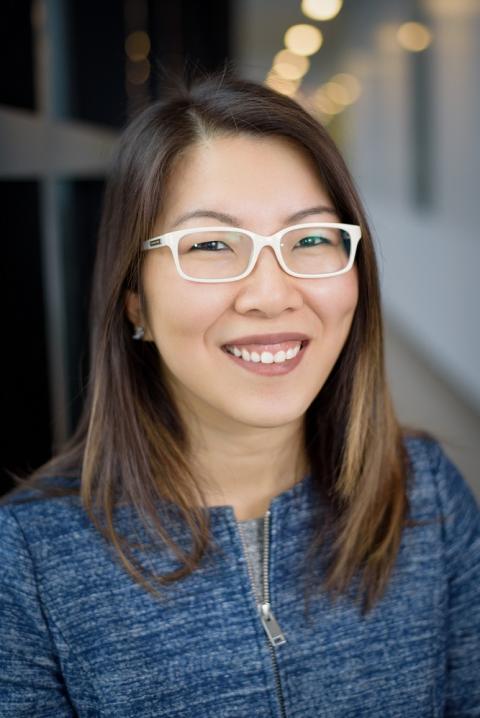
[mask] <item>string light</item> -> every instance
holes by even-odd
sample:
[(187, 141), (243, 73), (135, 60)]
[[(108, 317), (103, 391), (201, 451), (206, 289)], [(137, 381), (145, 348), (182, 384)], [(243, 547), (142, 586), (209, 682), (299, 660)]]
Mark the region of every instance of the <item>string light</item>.
[(150, 73), (151, 68), (150, 63), (147, 59), (145, 59), (138, 62), (130, 62), (127, 64), (126, 75), (128, 82), (134, 85), (142, 85), (148, 80)]
[(426, 49), (432, 42), (432, 35), (430, 31), (425, 25), (415, 22), (407, 22), (400, 26), (397, 33), (397, 38), (400, 45), (405, 49), (412, 52), (420, 52)]
[(325, 115), (335, 115), (339, 113), (343, 110), (343, 107), (338, 105), (329, 97), (326, 94), (323, 87), (320, 87), (313, 95), (313, 104), (316, 109)]
[(280, 77), (272, 70), (268, 75), (265, 84), (271, 88), (282, 94), (289, 96), (293, 96), (297, 90), (299, 84), (299, 80), (291, 80)]
[(315, 20), (331, 20), (338, 14), (343, 4), (343, 0), (302, 0), (301, 8), (303, 13), (308, 17)]
[(346, 73), (339, 73), (332, 77), (331, 82), (326, 84), (333, 84), (341, 86), (345, 91), (344, 98), (348, 97), (348, 101), (344, 103), (345, 105), (353, 104), (359, 97), (361, 93), (361, 85), (358, 79), (353, 75)]
[(273, 63), (273, 69), (276, 74), (281, 77), (290, 80), (297, 80), (304, 76), (308, 71), (310, 64), (308, 58), (294, 53), (289, 50), (281, 50), (275, 57)]
[(309, 56), (317, 52), (320, 48), (323, 42), (323, 36), (319, 29), (311, 25), (305, 24), (297, 24), (289, 28), (285, 33), (284, 40), (286, 47), (294, 53), (298, 55)]
[(130, 60), (137, 62), (146, 59), (150, 51), (151, 44), (149, 37), (146, 32), (140, 31), (135, 31), (128, 35), (125, 41), (125, 51)]

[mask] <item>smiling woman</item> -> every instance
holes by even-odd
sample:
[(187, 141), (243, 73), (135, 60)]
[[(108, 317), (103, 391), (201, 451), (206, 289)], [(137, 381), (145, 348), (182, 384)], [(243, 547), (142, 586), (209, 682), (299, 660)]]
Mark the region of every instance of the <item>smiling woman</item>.
[(0, 687), (7, 715), (152, 716), (377, 716), (474, 715), (479, 705), (480, 517), (470, 490), (433, 439), (405, 435), (395, 419), (384, 377), (381, 313), (375, 254), (366, 218), (346, 166), (326, 131), (292, 100), (256, 84), (223, 77), (208, 78), (143, 111), (124, 132), (106, 194), (92, 300), (91, 381), (83, 418), (70, 446), (11, 494), (1, 509)]
[[(158, 247), (144, 258), (142, 273), (142, 300), (138, 291), (129, 291), (126, 305), (132, 323), (145, 327), (144, 339), (155, 344), (191, 442), (197, 425), (200, 433), (189, 452), (199, 465), (208, 464), (203, 473), (216, 483), (218, 501), (234, 506), (240, 519), (261, 515), (280, 488), (288, 488), (296, 479), (291, 449), (303, 440), (301, 427), (305, 413), (323, 385), (343, 347), (353, 319), (358, 293), (356, 268), (352, 267), (338, 231), (331, 224), (287, 226), (292, 217), (301, 214), (313, 220), (336, 223), (339, 219), (306, 153), (282, 138), (240, 136), (208, 138), (189, 149), (175, 167), (166, 186), (164, 203), (154, 226), (155, 234), (179, 225), (178, 217), (184, 217), (178, 239), (180, 268), (197, 281), (186, 281), (179, 273), (175, 253)], [(240, 434), (250, 433), (243, 459), (231, 462), (229, 440)], [(217, 211), (217, 225), (201, 232), (204, 211), (189, 212), (192, 206), (209, 207), (209, 217)], [(260, 252), (259, 237), (248, 230), (277, 233)], [(251, 454), (258, 442), (270, 444), (267, 454), (252, 461)], [(312, 236), (324, 242), (322, 251), (301, 245)], [(229, 223), (249, 229), (239, 230), (223, 226), (228, 215)], [(212, 237), (221, 235), (225, 241), (212, 247)], [(302, 269), (301, 280), (287, 272)], [(206, 235), (209, 249), (197, 241)], [(257, 162), (263, 171), (251, 172)], [(333, 264), (337, 253), (341, 264)], [(225, 443), (227, 426), (230, 439)]]

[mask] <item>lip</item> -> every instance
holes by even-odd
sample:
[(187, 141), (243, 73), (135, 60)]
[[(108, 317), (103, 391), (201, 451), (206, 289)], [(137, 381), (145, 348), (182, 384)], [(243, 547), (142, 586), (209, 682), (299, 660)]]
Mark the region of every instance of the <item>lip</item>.
[(266, 345), (277, 344), (289, 341), (301, 341), (299, 342), (309, 341), (310, 337), (306, 334), (295, 332), (285, 332), (283, 333), (260, 334), (244, 336), (235, 338), (224, 343), (223, 346), (230, 346), (235, 345), (237, 346), (251, 344)]
[[(306, 341), (302, 348), (293, 359), (280, 363), (264, 364), (260, 362), (256, 363), (252, 362), (247, 362), (240, 358), (224, 350), (225, 356), (243, 369), (251, 373), (266, 377), (273, 377), (285, 375), (290, 373), (297, 367), (304, 357), (305, 353), (308, 351), (309, 341), (298, 339), (300, 335), (296, 334), (292, 340), (292, 334), (288, 334), (289, 339), (285, 339), (286, 335), (275, 335), (283, 337), (283, 341)], [(272, 335), (268, 335), (268, 339), (272, 344)], [(249, 345), (257, 342), (249, 341)], [(265, 339), (265, 335), (262, 335), (262, 339)], [(250, 340), (251, 336), (246, 338)]]

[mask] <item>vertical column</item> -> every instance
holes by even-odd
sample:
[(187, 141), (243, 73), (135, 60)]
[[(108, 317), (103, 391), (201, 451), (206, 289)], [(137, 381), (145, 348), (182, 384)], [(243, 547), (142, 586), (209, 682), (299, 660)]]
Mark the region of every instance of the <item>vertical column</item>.
[(432, 49), (434, 64), (434, 105), (433, 109), (436, 153), (432, 158), (434, 165), (435, 187), (439, 211), (446, 216), (457, 219), (466, 224), (477, 220), (477, 191), (480, 168), (480, 148), (477, 140), (480, 117), (480, 86), (478, 80), (478, 69), (480, 65), (480, 5), (477, 0), (456, 0), (454, 4), (442, 0), (429, 0), (426, 4), (434, 31)]
[[(67, 407), (68, 403), (66, 328), (66, 318), (61, 225), (61, 201), (62, 189), (58, 178), (50, 170), (42, 177), (40, 191), (43, 281), (45, 296), (47, 347), (53, 440), (55, 450), (66, 440), (70, 432)], [(62, 4), (55, 0), (35, 0), (32, 6), (32, 19), (34, 30), (34, 47), (35, 57), (37, 106), (46, 123), (51, 123), (64, 109), (64, 61), (55, 40), (61, 35)]]

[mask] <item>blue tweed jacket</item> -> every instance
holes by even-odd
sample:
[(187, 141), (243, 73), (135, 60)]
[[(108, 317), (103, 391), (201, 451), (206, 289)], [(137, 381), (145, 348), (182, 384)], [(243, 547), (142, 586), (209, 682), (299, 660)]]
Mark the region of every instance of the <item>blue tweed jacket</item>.
[[(279, 628), (270, 622), (270, 641), (260, 619), (233, 510), (228, 506), (210, 508), (213, 535), (219, 550), (209, 554), (198, 571), (169, 587), (163, 599), (155, 599), (128, 576), (107, 544), (92, 527), (77, 498), (59, 498), (22, 504), (12, 502), (0, 508), (0, 717), (59, 718), (64, 716), (128, 718), (157, 717), (180, 718), (344, 718), (363, 715), (369, 718), (423, 718), (427, 716), (480, 716), (480, 513), (470, 489), (435, 443), (416, 439), (407, 443), (413, 466), (410, 482), (411, 517), (423, 521), (421, 526), (406, 528), (393, 575), (382, 601), (364, 618), (349, 594), (333, 604), (322, 591), (312, 595), (307, 613), (303, 601), (305, 570), (302, 562), (316, 522), (323, 520), (311, 477), (272, 500), (268, 521), (267, 597)], [(177, 567), (174, 555), (160, 548), (148, 557), (149, 567), (163, 574)], [(308, 572), (318, 580), (325, 566), (322, 560), (310, 562)]]

